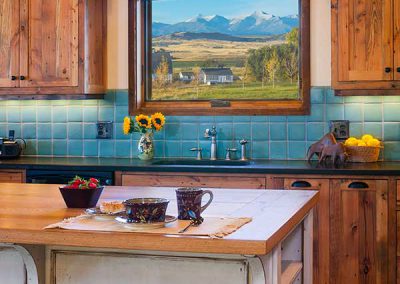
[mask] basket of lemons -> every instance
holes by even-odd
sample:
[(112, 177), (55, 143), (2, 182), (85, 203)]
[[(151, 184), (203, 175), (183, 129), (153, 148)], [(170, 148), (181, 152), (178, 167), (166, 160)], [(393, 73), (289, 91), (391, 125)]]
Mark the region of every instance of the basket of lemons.
[(374, 162), (378, 161), (381, 148), (383, 148), (380, 141), (369, 134), (364, 134), (360, 140), (354, 137), (351, 137), (345, 141), (345, 145), (347, 153), (349, 156), (349, 162)]

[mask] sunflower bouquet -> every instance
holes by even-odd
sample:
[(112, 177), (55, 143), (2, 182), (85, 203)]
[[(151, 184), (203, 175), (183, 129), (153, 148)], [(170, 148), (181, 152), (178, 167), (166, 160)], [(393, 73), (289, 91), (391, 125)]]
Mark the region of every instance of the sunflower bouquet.
[(149, 116), (143, 114), (137, 115), (134, 119), (130, 117), (125, 117), (123, 125), (123, 131), (126, 136), (137, 131), (141, 136), (138, 142), (138, 155), (139, 159), (144, 160), (151, 160), (154, 156), (154, 148), (153, 135), (154, 131), (161, 131), (165, 124), (165, 118), (163, 114), (159, 112)]
[(159, 112), (149, 116), (143, 114), (137, 115), (134, 119), (130, 117), (125, 117), (123, 125), (123, 131), (126, 136), (134, 132), (136, 132), (144, 134), (148, 132), (161, 131), (165, 124), (165, 118), (163, 114)]

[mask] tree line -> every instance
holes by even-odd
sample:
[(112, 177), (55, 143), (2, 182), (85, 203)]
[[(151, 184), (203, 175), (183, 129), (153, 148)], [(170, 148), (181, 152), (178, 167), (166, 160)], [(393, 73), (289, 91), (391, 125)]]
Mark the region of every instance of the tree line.
[(270, 82), (274, 88), (277, 81), (284, 81), (297, 82), (299, 77), (299, 43), (298, 38), (299, 32), (299, 28), (295, 28), (286, 35), (286, 42), (282, 44), (267, 46), (257, 49), (253, 49), (249, 50), (245, 66), (244, 80), (249, 82), (254, 81)]

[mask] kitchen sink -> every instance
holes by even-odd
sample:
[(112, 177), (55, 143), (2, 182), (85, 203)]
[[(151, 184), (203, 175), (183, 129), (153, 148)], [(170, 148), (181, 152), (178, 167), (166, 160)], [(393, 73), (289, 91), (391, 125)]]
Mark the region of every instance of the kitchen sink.
[(244, 166), (249, 165), (253, 162), (249, 161), (235, 160), (204, 160), (182, 159), (177, 159), (175, 160), (161, 160), (155, 161), (151, 164), (153, 165), (180, 166)]

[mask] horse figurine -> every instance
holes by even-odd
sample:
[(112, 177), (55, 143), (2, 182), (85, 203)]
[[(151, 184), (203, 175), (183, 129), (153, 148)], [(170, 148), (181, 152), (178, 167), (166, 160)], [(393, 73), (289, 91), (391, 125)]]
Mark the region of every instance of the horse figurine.
[(339, 143), (332, 145), (328, 145), (324, 147), (319, 158), (319, 164), (325, 164), (328, 158), (330, 158), (334, 166), (335, 165), (339, 162), (339, 165), (344, 165), (348, 157), (345, 147), (343, 143)]
[(337, 142), (333, 134), (331, 133), (327, 133), (329, 134), (324, 135), (320, 140), (310, 146), (307, 152), (307, 160), (310, 161), (315, 154), (319, 159), (321, 156), (321, 154), (325, 146), (328, 146), (337, 144)]

